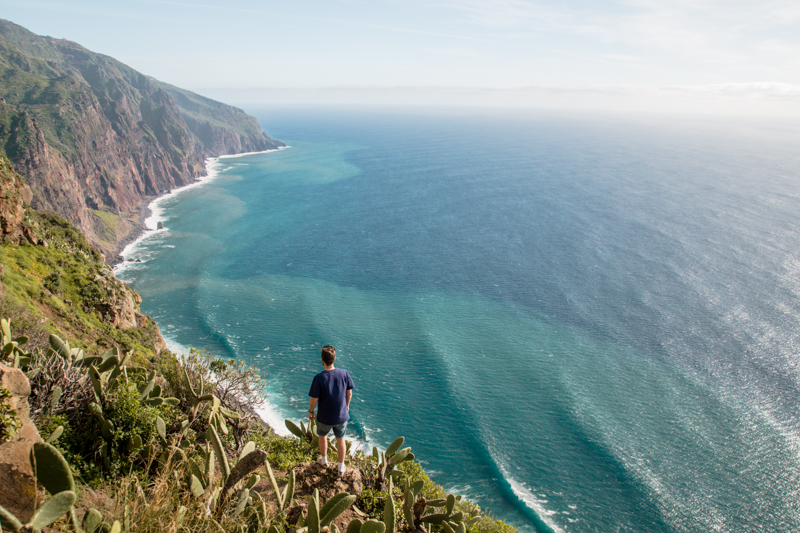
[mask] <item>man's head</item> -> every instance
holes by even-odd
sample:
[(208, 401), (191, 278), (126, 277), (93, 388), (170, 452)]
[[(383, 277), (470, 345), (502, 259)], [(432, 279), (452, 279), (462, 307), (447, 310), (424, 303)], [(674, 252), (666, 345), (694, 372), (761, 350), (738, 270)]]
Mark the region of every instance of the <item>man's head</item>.
[(332, 366), (336, 358), (335, 349), (333, 346), (327, 345), (322, 348), (321, 356), (323, 362), (325, 366)]

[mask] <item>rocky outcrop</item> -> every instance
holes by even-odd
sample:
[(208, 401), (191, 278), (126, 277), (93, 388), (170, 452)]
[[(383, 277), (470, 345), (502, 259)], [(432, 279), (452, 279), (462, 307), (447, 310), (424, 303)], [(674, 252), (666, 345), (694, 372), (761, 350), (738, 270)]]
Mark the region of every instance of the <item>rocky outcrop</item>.
[[(350, 465), (344, 474), (335, 474), (336, 462), (329, 466), (324, 466), (315, 461), (307, 463), (300, 463), (293, 469), (296, 477), (295, 494), (298, 502), (304, 502), (308, 500), (307, 496), (314, 495), (315, 489), (319, 491), (320, 501), (327, 501), (335, 495), (344, 492), (351, 494), (360, 495), (364, 487), (360, 469)], [(351, 520), (356, 519), (364, 520), (364, 516), (359, 514), (355, 509), (349, 508), (335, 519), (331, 526), (336, 525), (339, 531), (345, 531)], [(302, 514), (307, 512), (307, 503), (301, 503), (289, 508), (286, 513), (286, 520), (288, 524), (296, 524)]]
[[(48, 248), (54, 234), (61, 235), (61, 240), (72, 234), (71, 242), (54, 245), (69, 249), (70, 253), (84, 257), (90, 270), (94, 275), (92, 282), (81, 285), (82, 305), (86, 312), (96, 312), (104, 323), (122, 329), (144, 328), (150, 318), (140, 311), (141, 298), (138, 293), (116, 278), (114, 274), (98, 252), (89, 245), (83, 235), (70, 226), (69, 222), (52, 213), (38, 213), (25, 206), (26, 199), (30, 200), (31, 192), (22, 177), (15, 173), (10, 161), (5, 156), (0, 156), (0, 242), (18, 244), (23, 241)], [(154, 349), (157, 353), (167, 348), (157, 327), (148, 327), (147, 331)], [(5, 267), (0, 263), (0, 295), (3, 288), (1, 279)], [(53, 295), (49, 289), (43, 285), (43, 294)], [(66, 300), (69, 306), (73, 305), (72, 301)]]
[(4, 389), (11, 393), (7, 403), (18, 416), (21, 427), (13, 439), (3, 441), (0, 437), (0, 504), (25, 523), (30, 519), (38, 501), (43, 500), (43, 491), (37, 487), (29, 459), (33, 444), (42, 440), (35, 426), (29, 417), (28, 398), (31, 393), (30, 384), (22, 371), (0, 364), (0, 390)]
[(101, 295), (92, 308), (99, 312), (105, 323), (124, 329), (130, 329), (143, 326), (147, 316), (138, 311), (142, 300), (138, 293), (117, 279), (110, 268), (103, 268), (94, 278), (94, 282), (100, 289)]
[(0, 147), (30, 184), (33, 192), (31, 205), (38, 209), (52, 209), (81, 229), (110, 260), (118, 260), (116, 253), (138, 228), (139, 209), (143, 201), (190, 182), (205, 173), (204, 162), (205, 157), (275, 148), (284, 145), (266, 136), (253, 118), (241, 110), (157, 81), (109, 57), (92, 52), (73, 42), (38, 36), (7, 21), (0, 22)]
[(31, 201), (32, 193), (30, 188), (14, 170), (7, 158), (0, 156), (0, 240), (14, 243), (18, 243), (23, 240), (36, 244), (37, 238), (33, 230), (25, 223), (25, 204)]
[(343, 475), (331, 475), (336, 467), (335, 463), (328, 466), (324, 466), (315, 461), (306, 463), (300, 463), (294, 469), (297, 481), (295, 490), (297, 495), (312, 495), (315, 489), (319, 491), (321, 500), (325, 501), (341, 492), (348, 492), (352, 494), (360, 494), (363, 489), (363, 483), (359, 469), (350, 466)]

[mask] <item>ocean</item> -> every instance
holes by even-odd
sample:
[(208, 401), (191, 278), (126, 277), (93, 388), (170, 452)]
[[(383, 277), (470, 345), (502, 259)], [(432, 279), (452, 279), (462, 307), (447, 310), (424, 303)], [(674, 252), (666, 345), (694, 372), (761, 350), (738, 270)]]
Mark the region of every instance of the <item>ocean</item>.
[(319, 349), (326, 343), (337, 347), (337, 366), (349, 370), (356, 384), (348, 435), (369, 446), (385, 447), (401, 434), (435, 481), (477, 503), (524, 532), (785, 532), (800, 531), (800, 125), (788, 121), (553, 112), (425, 109), (399, 110), (318, 109), (251, 109), (269, 135), (288, 143), (289, 149), (213, 160), (208, 179), (154, 201), (147, 234), (123, 251), (126, 261), (115, 270), (143, 296), (142, 309), (157, 321), (172, 350), (194, 348), (257, 365), (267, 381), (265, 418), (282, 431), (284, 418), (304, 418), (311, 379), (321, 368)]

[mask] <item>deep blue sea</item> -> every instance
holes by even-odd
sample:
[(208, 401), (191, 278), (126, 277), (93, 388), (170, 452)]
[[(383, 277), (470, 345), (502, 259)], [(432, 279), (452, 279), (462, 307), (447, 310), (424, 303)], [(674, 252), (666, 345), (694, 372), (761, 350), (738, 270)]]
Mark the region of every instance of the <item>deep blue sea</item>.
[(143, 295), (142, 309), (153, 317), (175, 351), (191, 346), (258, 365), (268, 381), (269, 417), (282, 430), (282, 417), (304, 418), (312, 376), (320, 370), (319, 351), (325, 343), (337, 347), (337, 366), (349, 370), (356, 384), (349, 435), (382, 448), (402, 434), (434, 480), (474, 501), (525, 532), (800, 532), (800, 125), (785, 122), (563, 113), (418, 110), (253, 109), (267, 133), (291, 146), (281, 151), (221, 159), (210, 164), (213, 179), (158, 199), (150, 225), (161, 219), (166, 229), (151, 232), (127, 250), (118, 274)]

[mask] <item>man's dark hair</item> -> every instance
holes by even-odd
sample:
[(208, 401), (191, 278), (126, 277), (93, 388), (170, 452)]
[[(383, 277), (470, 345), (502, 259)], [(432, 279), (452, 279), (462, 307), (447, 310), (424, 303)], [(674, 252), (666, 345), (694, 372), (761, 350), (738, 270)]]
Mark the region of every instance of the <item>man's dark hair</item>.
[(329, 366), (333, 364), (336, 358), (335, 350), (334, 346), (326, 345), (322, 349), (321, 354), (322, 360), (325, 365)]

